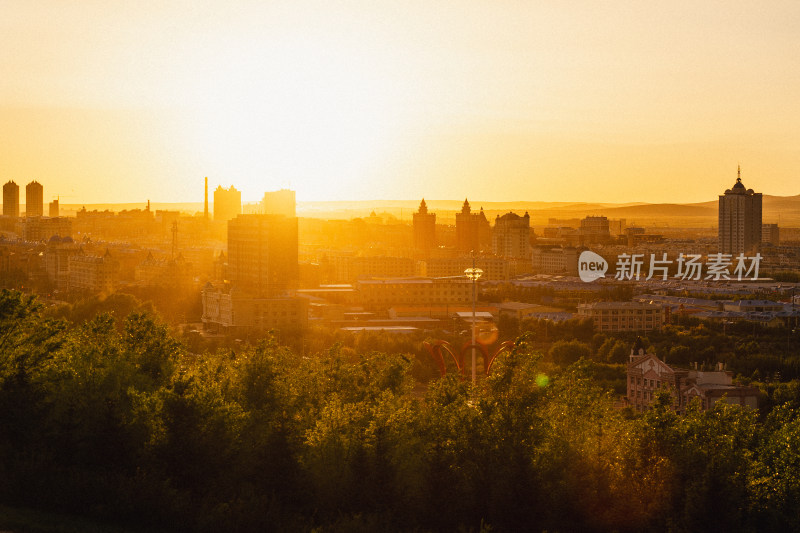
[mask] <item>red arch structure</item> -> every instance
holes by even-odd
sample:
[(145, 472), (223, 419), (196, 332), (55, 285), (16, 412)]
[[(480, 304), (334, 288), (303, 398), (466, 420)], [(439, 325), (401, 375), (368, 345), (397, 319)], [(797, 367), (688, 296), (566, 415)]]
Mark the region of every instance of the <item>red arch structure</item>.
[(446, 352), (452, 359), (462, 379), (465, 378), (467, 369), (465, 363), (466, 355), (474, 348), (480, 351), (483, 355), (486, 362), (485, 367), (485, 372), (487, 376), (489, 375), (493, 364), (498, 355), (504, 352), (510, 351), (515, 345), (514, 341), (506, 341), (500, 344), (496, 350), (490, 355), (487, 347), (482, 344), (467, 342), (463, 345), (460, 351), (456, 352), (452, 344), (447, 341), (442, 340), (438, 340), (431, 343), (423, 341), (423, 345), (431, 355), (434, 361), (437, 365), (442, 376), (445, 376), (447, 372), (446, 360), (448, 359), (442, 352)]

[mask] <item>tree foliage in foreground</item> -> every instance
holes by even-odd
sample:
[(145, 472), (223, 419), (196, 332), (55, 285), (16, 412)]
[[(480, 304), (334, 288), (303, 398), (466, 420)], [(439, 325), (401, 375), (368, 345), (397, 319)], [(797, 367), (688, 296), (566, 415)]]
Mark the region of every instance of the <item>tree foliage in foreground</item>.
[(410, 375), (411, 362), (399, 354), (342, 352), (337, 345), (315, 356), (301, 357), (269, 340), (253, 348), (193, 356), (175, 341), (165, 326), (148, 313), (134, 312), (120, 323), (104, 313), (78, 325), (44, 317), (38, 303), (19, 293), (4, 291), (0, 301), (0, 502), (99, 517), (141, 526), (190, 531), (341, 531), (406, 530), (429, 531), (476, 530), (637, 531), (783, 531), (800, 529), (800, 422), (793, 399), (783, 403), (761, 420), (757, 413), (726, 405), (677, 416), (665, 399), (642, 417), (614, 408), (614, 398), (594, 384), (592, 364), (581, 358), (556, 375), (544, 376), (540, 359), (522, 338), (514, 351), (498, 359), (491, 376), (475, 388), (454, 376), (436, 380), (421, 394)]

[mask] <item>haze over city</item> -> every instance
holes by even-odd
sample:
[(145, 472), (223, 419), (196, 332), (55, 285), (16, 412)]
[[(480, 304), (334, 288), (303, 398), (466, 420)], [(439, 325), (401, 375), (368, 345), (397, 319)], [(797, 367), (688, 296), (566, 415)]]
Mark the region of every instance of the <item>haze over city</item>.
[(203, 201), (198, 181), (208, 175), (213, 183), (236, 184), (246, 201), (257, 201), (264, 191), (290, 186), (300, 201), (473, 197), (488, 201), (697, 202), (713, 200), (742, 162), (745, 180), (770, 195), (796, 195), (800, 139), (800, 71), (795, 67), (800, 45), (800, 6), (795, 2), (612, 3), (468, 2), (432, 5), (428, 2), (237, 2), (233, 5), (183, 2), (108, 3), (12, 2), (3, 3), (0, 96), (1, 179), (38, 180), (67, 203), (158, 202)]
[(702, 2), (386, 1), (81, 2), (4, 0), (0, 13), (0, 533), (87, 531), (224, 533), (377, 531), (391, 533), (562, 531), (800, 532), (800, 129), (800, 2)]

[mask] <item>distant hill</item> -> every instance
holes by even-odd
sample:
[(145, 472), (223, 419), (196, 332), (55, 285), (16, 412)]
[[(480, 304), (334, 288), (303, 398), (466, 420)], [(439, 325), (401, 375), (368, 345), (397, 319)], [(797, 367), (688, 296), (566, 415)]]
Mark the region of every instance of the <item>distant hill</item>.
[[(626, 218), (627, 224), (716, 227), (718, 203), (716, 199), (705, 202), (685, 204), (550, 202), (520, 200), (512, 202), (488, 202), (477, 199), (469, 201), (474, 212), (483, 209), (490, 220), (509, 211), (520, 213), (528, 212), (531, 216), (533, 225), (546, 225), (551, 218), (562, 219), (573, 219), (594, 215), (605, 216), (612, 219)], [(297, 210), (299, 216), (314, 218), (336, 218), (345, 219), (368, 216), (373, 211), (379, 214), (388, 214), (401, 220), (410, 221), (421, 200), (375, 200), (371, 201), (334, 201), (298, 202)], [(784, 227), (800, 227), (800, 195), (784, 197), (763, 195), (763, 220), (767, 223), (778, 223)], [(436, 219), (443, 223), (454, 223), (455, 213), (461, 210), (463, 200), (426, 200), (429, 210), (438, 214)], [(203, 203), (151, 203), (151, 210), (176, 210), (192, 215), (202, 213)], [(100, 204), (86, 205), (86, 209), (113, 210), (144, 208), (145, 203), (132, 204)], [(62, 211), (69, 215), (82, 208), (80, 204), (61, 205)], [(245, 211), (254, 204), (245, 204)]]

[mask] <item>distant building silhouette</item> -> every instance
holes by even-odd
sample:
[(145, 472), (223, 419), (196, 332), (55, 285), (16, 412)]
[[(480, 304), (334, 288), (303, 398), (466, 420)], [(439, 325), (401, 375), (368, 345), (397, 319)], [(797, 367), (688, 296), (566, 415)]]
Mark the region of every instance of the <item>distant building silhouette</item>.
[(19, 217), (19, 186), (13, 181), (8, 181), (3, 187), (3, 216)]
[(162, 257), (158, 258), (154, 257), (150, 250), (144, 260), (135, 266), (134, 275), (135, 280), (145, 286), (169, 288), (182, 287), (188, 286), (192, 280), (192, 265), (183, 256), (180, 252), (173, 258)]
[(242, 212), (241, 195), (241, 191), (236, 190), (233, 186), (226, 190), (219, 185), (214, 192), (214, 221), (228, 221), (233, 219)]
[(470, 205), (466, 198), (461, 211), (462, 212), (456, 214), (456, 247), (459, 252), (478, 252), (489, 246), (491, 237), (490, 234), (490, 227), (482, 208), (479, 213), (472, 213)]
[(584, 244), (605, 243), (609, 241), (611, 235), (609, 221), (606, 216), (588, 216), (580, 221), (580, 233), (581, 239)]
[(626, 218), (622, 218), (620, 219), (616, 219), (608, 220), (610, 234), (614, 237), (617, 237), (625, 234), (625, 231), (627, 227)]
[(774, 246), (778, 246), (780, 241), (780, 230), (777, 224), (762, 224), (762, 238), (761, 236), (762, 243), (766, 243), (770, 244)]
[(43, 186), (35, 180), (26, 185), (26, 217), (39, 217), (43, 216)]
[(72, 230), (72, 219), (65, 217), (27, 217), (20, 221), (21, 235), (23, 240), (27, 242), (35, 242), (46, 241), (54, 235), (62, 238), (71, 236)]
[(288, 189), (281, 189), (276, 191), (265, 192), (261, 204), (261, 209), (263, 214), (283, 215), (289, 217), (296, 217), (296, 192)]
[(436, 247), (436, 238), (435, 234), (436, 220), (436, 213), (428, 213), (428, 209), (425, 201), (423, 197), (417, 212), (413, 214), (413, 236), (414, 248), (423, 252), (427, 252)]
[(49, 203), (49, 215), (51, 218), (60, 217), (59, 199), (55, 199)]
[(740, 167), (737, 172), (737, 181), (731, 189), (726, 190), (724, 194), (719, 196), (719, 226), (718, 233), (720, 253), (730, 254), (751, 253), (757, 250), (761, 242), (762, 232), (762, 194), (746, 188), (741, 181)]
[(530, 258), (530, 215), (526, 212), (523, 217), (510, 212), (504, 215), (496, 217), (495, 224), (492, 234), (492, 249), (494, 254), (506, 258)]

